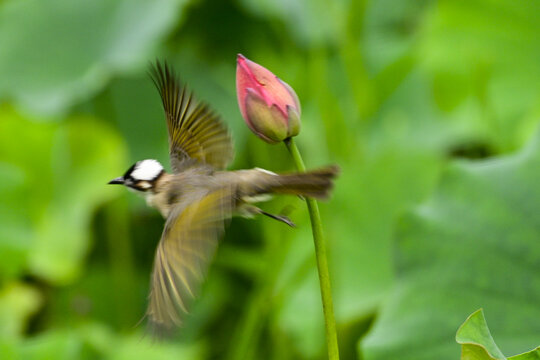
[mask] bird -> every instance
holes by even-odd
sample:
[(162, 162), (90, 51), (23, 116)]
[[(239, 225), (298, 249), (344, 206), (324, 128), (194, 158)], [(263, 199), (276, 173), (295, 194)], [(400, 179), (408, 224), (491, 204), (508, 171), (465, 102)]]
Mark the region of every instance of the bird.
[(185, 317), (198, 293), (225, 227), (225, 222), (233, 216), (253, 217), (257, 215), (264, 215), (294, 227), (289, 217), (267, 213), (258, 207), (257, 203), (275, 194), (285, 194), (322, 199), (328, 198), (339, 169), (337, 164), (306, 172), (277, 173), (259, 168), (230, 171), (225, 170), (233, 159), (234, 151), (231, 135), (221, 118), (205, 103), (196, 99), (191, 92), (180, 80), (173, 68), (166, 62), (157, 60), (150, 68), (150, 75), (160, 95), (167, 124), (171, 172), (167, 172), (159, 161), (152, 159), (139, 160), (121, 176), (111, 180), (108, 184), (120, 184), (143, 196), (149, 206), (157, 209), (165, 219), (164, 228), (156, 250), (150, 284), (150, 292), (145, 316), (152, 328), (162, 332), (169, 332), (182, 326)]

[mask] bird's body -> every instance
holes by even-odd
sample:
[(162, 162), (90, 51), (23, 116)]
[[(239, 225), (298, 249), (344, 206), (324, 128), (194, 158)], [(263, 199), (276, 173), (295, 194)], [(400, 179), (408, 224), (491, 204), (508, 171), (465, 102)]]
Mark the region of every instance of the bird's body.
[[(234, 200), (234, 211), (232, 215), (249, 216), (251, 204), (269, 199), (268, 195), (274, 193), (297, 193), (286, 185), (290, 182), (297, 181), (305, 181), (309, 178), (308, 173), (300, 175), (301, 179), (292, 174), (283, 174), (279, 175), (270, 171), (258, 168), (246, 170), (228, 171), (213, 171), (207, 167), (195, 167), (176, 174), (171, 174), (164, 172), (156, 179), (153, 190), (143, 194), (148, 205), (160, 211), (164, 218), (168, 217), (172, 208), (187, 205), (197, 198), (222, 189), (227, 188)], [(325, 197), (333, 174), (332, 168), (325, 170), (327, 180), (321, 170), (317, 172), (314, 178), (321, 176), (321, 194), (315, 194), (315, 197)]]
[(153, 79), (160, 93), (166, 115), (169, 138), (172, 173), (166, 172), (161, 164), (155, 160), (143, 160), (136, 163), (122, 176), (111, 181), (110, 184), (122, 184), (144, 196), (148, 205), (157, 209), (167, 220), (157, 249), (151, 283), (150, 299), (147, 314), (151, 323), (159, 328), (168, 329), (181, 324), (183, 314), (188, 312), (189, 304), (195, 297), (223, 230), (225, 220), (235, 215), (252, 216), (258, 214), (263, 214), (291, 225), (287, 217), (266, 213), (253, 204), (270, 194), (288, 194), (324, 198), (329, 195), (333, 178), (338, 174), (338, 167), (332, 166), (305, 173), (278, 174), (258, 168), (246, 170), (224, 171), (233, 154), (232, 142), (226, 127), (205, 105), (195, 101), (180, 84), (173, 72), (168, 66), (157, 63), (152, 72)]

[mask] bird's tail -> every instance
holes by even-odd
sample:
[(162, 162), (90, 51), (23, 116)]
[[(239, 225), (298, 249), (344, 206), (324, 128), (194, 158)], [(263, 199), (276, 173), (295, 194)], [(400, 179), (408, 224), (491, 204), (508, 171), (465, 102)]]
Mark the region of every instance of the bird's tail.
[(268, 187), (269, 192), (274, 193), (291, 194), (298, 195), (320, 199), (324, 199), (328, 197), (333, 186), (333, 179), (338, 175), (340, 170), (337, 165), (332, 165), (323, 168), (302, 173), (279, 174), (273, 178)]

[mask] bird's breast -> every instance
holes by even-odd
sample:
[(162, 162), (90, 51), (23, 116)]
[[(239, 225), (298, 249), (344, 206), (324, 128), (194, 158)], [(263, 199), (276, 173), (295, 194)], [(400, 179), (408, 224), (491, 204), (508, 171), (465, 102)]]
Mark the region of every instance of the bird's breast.
[(160, 212), (164, 218), (167, 218), (170, 212), (170, 205), (167, 199), (166, 193), (163, 192), (159, 193), (149, 193), (145, 195), (145, 199), (148, 206), (155, 208), (160, 211)]

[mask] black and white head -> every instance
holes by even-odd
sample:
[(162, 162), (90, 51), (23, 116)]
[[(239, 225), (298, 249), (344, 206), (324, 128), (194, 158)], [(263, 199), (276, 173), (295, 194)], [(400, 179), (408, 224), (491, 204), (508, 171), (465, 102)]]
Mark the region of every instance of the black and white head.
[(111, 180), (108, 184), (122, 184), (131, 189), (142, 192), (146, 192), (153, 189), (157, 180), (158, 180), (165, 171), (162, 165), (157, 160), (151, 159), (145, 159), (137, 162), (129, 168), (123, 176)]

